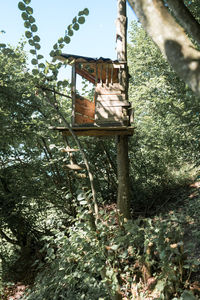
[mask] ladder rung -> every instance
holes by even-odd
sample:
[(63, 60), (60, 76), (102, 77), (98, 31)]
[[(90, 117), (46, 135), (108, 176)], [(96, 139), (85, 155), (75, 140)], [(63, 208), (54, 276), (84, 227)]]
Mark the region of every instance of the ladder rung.
[(78, 149), (72, 149), (68, 148), (70, 149), (66, 148), (63, 148), (59, 150), (62, 152), (77, 152), (81, 150)]
[(83, 170), (83, 166), (80, 166), (76, 164), (68, 164), (64, 166), (72, 170)]

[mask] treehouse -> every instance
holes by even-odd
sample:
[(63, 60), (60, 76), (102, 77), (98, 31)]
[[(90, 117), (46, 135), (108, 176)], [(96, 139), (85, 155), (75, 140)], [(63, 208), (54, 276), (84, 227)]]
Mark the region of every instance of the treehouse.
[[(71, 124), (74, 131), (77, 135), (91, 135), (95, 136), (114, 135), (133, 135), (133, 128), (130, 126), (132, 121), (132, 109), (130, 104), (127, 100), (127, 87), (125, 72), (127, 72), (127, 64), (124, 62), (114, 61), (110, 59), (102, 58), (97, 59), (93, 58), (67, 54), (63, 54), (56, 58), (72, 66), (72, 80), (71, 85), (72, 107), (72, 117)], [(77, 74), (79, 75), (87, 81), (93, 84), (93, 92), (92, 99), (88, 99), (85, 97), (78, 94), (76, 84), (77, 86)], [(65, 132), (67, 135), (67, 128)]]

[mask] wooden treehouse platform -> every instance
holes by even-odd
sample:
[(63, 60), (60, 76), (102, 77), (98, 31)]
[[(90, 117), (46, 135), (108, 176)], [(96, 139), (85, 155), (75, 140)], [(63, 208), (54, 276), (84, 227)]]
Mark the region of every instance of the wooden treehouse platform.
[[(75, 135), (80, 136), (91, 136), (100, 137), (113, 136), (124, 135), (129, 136), (133, 135), (134, 131), (134, 127), (128, 126), (130, 127), (124, 126), (102, 127), (98, 127), (92, 126), (90, 127), (73, 127), (71, 128), (75, 134)], [(60, 131), (65, 136), (71, 136), (71, 133), (68, 128), (64, 127), (51, 127), (51, 129)]]
[[(71, 65), (72, 69), (71, 92), (72, 103), (71, 116), (71, 127), (76, 136), (82, 136), (128, 136), (133, 135), (134, 129), (135, 128), (130, 126), (133, 121), (133, 111), (131, 104), (128, 100), (128, 82), (125, 77), (128, 76), (128, 69), (126, 61), (113, 60), (106, 58), (94, 58), (68, 54), (62, 54), (56, 58), (67, 64)], [(91, 92), (90, 99), (88, 99), (84, 96), (78, 95), (76, 87), (77, 80), (76, 78), (78, 74), (93, 85), (93, 91)], [(62, 132), (66, 136), (71, 136), (71, 133), (69, 129), (64, 127), (55, 127), (54, 129)]]

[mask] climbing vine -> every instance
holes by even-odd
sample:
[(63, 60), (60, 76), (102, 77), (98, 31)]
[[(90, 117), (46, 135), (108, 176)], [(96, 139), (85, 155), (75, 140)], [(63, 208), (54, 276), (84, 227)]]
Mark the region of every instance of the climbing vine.
[[(38, 29), (35, 18), (33, 16), (33, 8), (30, 6), (31, 0), (24, 0), (18, 3), (18, 8), (22, 11), (21, 16), (24, 22), (24, 27), (26, 28), (25, 35), (28, 40), (29, 45), (31, 46), (30, 53), (34, 56), (31, 61), (31, 62), (34, 67), (32, 70), (32, 74), (35, 76), (38, 76), (45, 81), (48, 80), (48, 82), (56, 80), (60, 68), (61, 68), (62, 64), (61, 62), (54, 64), (52, 64), (56, 61), (55, 57), (60, 55), (62, 50), (65, 46), (71, 42), (71, 38), (74, 34), (74, 31), (78, 31), (81, 25), (85, 23), (85, 16), (89, 16), (89, 11), (86, 7), (84, 10), (79, 11), (77, 16), (73, 18), (72, 23), (68, 25), (67, 29), (63, 37), (58, 38), (57, 42), (53, 45), (53, 49), (50, 51), (50, 55), (52, 58), (52, 63), (44, 62), (44, 56), (40, 52), (41, 47), (40, 42), (40, 38), (37, 33)], [(65, 80), (61, 81), (58, 81), (56, 85), (61, 86), (65, 87), (69, 83)]]

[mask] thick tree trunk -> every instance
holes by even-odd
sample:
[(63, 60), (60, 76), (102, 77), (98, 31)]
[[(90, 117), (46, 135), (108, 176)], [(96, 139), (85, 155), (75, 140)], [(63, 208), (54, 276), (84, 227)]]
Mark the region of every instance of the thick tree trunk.
[[(186, 13), (186, 9), (184, 9), (183, 4), (178, 6), (170, 0), (168, 5), (174, 9), (175, 15), (183, 27), (178, 24), (173, 16), (169, 12), (168, 8), (165, 5), (163, 0), (153, 0), (149, 1), (145, 0), (127, 0), (133, 9), (144, 28), (149, 35), (157, 45), (180, 78), (184, 80), (197, 95), (200, 95), (200, 51), (196, 50), (194, 45), (188, 37), (184, 30), (185, 29), (188, 33), (194, 37), (196, 37), (199, 30), (198, 24), (194, 19), (192, 23), (192, 15), (187, 14), (188, 25), (184, 20), (184, 16), (180, 21), (181, 16), (180, 11), (182, 11), (183, 17)], [(199, 38), (197, 38), (197, 42), (199, 42)]]
[[(117, 158), (118, 180), (118, 193), (117, 206), (119, 210), (123, 217), (129, 219), (130, 217), (130, 196), (129, 175), (129, 171), (128, 148), (128, 136), (117, 136)], [(119, 61), (127, 62), (127, 29), (126, 6), (126, 0), (118, 0), (118, 17), (116, 22), (117, 32), (116, 38), (117, 48), (117, 57)], [(124, 84), (126, 91), (126, 100), (128, 100), (128, 73), (126, 68), (122, 74), (122, 83)]]
[(117, 145), (117, 157), (118, 177), (118, 193), (117, 206), (119, 210), (123, 215), (124, 218), (129, 219), (130, 219), (130, 190), (129, 173), (129, 169), (128, 148), (128, 137), (126, 136), (118, 136)]

